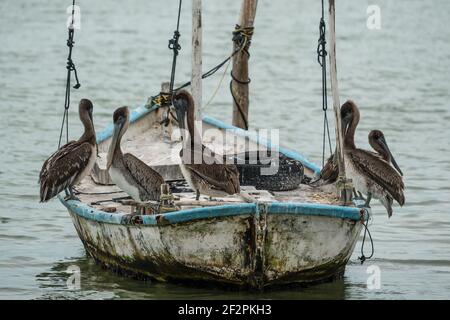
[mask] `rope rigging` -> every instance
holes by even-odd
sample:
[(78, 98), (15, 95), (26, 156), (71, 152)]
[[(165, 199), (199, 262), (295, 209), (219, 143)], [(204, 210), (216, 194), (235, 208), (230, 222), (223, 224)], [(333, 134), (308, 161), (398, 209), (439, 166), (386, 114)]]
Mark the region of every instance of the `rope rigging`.
[[(249, 60), (250, 54), (248, 50), (251, 44), (251, 39), (253, 34), (254, 28), (252, 27), (241, 27), (240, 25), (236, 25), (234, 30), (232, 39), (238, 49), (235, 53), (244, 51), (247, 56)], [(230, 82), (230, 91), (234, 102), (244, 123), (245, 130), (248, 130), (248, 120), (242, 108), (237, 99), (233, 90), (233, 81), (240, 84), (244, 85), (248, 85), (252, 80), (249, 78), (245, 80), (237, 79), (234, 75), (232, 69), (230, 73), (232, 79)]]
[(169, 40), (168, 47), (169, 49), (173, 51), (173, 57), (170, 82), (169, 88), (169, 92), (172, 96), (174, 92), (173, 88), (174, 84), (176, 67), (177, 58), (178, 54), (181, 49), (181, 47), (179, 43), (180, 34), (179, 30), (180, 18), (181, 14), (182, 0), (179, 0), (177, 23), (176, 30), (174, 31), (173, 38)]
[[(364, 223), (364, 216), (362, 222), (362, 223), (364, 227), (364, 233), (361, 248), (361, 256), (357, 259), (361, 261), (361, 265), (362, 264), (368, 259), (370, 259), (373, 257), (374, 253), (374, 246), (372, 237), (368, 227), (368, 223), (370, 220), (370, 214), (368, 210), (364, 211), (367, 213), (367, 219)], [(371, 253), (369, 257), (366, 257), (364, 253), (364, 247), (366, 238), (366, 234), (368, 235), (371, 243)]]
[[(191, 81), (186, 82), (178, 87), (173, 89), (174, 84), (176, 59), (178, 52), (181, 48), (177, 42), (180, 35), (178, 28), (179, 23), (180, 9), (178, 18), (177, 29), (174, 33), (174, 38), (169, 41), (169, 48), (174, 51), (174, 59), (172, 65), (171, 81), (169, 85), (169, 92), (160, 92), (159, 94), (150, 97), (146, 105), (147, 108), (169, 106), (172, 104), (172, 97), (175, 92), (191, 85)], [(250, 45), (253, 32), (253, 27), (249, 28), (241, 28), (238, 24), (233, 32), (233, 41), (237, 43), (237, 48), (221, 62), (209, 70), (202, 74), (202, 79), (205, 79), (213, 75), (232, 59), (233, 56), (242, 51), (244, 51), (249, 57), (250, 55), (248, 49)], [(232, 72), (231, 73), (232, 80), (241, 83), (248, 84), (251, 80), (241, 81), (235, 78)], [(242, 111), (233, 94), (232, 88), (231, 86), (232, 82), (230, 82), (230, 89), (234, 99), (239, 108), (241, 114), (243, 115)], [(163, 123), (167, 123), (168, 117), (161, 122)], [(172, 115), (175, 119), (177, 118)]]
[(332, 151), (331, 140), (330, 136), (328, 119), (327, 114), (328, 105), (327, 100), (327, 77), (326, 58), (327, 54), (326, 47), (326, 26), (324, 18), (324, 0), (321, 1), (322, 7), (322, 13), (319, 25), (319, 36), (317, 50), (317, 58), (318, 62), (321, 67), (322, 71), (322, 109), (324, 113), (323, 128), (323, 135), (322, 158), (322, 168), (325, 163), (325, 155), (326, 135), (328, 138), (328, 142), (331, 155)]
[(81, 85), (78, 78), (76, 67), (72, 59), (72, 50), (75, 43), (74, 40), (74, 35), (75, 5), (75, 0), (73, 0), (72, 5), (71, 19), (71, 23), (68, 28), (68, 34), (67, 45), (69, 48), (69, 53), (67, 59), (67, 64), (66, 68), (67, 70), (66, 87), (65, 96), (64, 111), (61, 126), (58, 145), (58, 149), (60, 148), (64, 129), (64, 125), (66, 128), (66, 144), (68, 141), (68, 113), (70, 106), (71, 80), (71, 75), (73, 70), (76, 82), (76, 84), (72, 87), (75, 89), (79, 89)]

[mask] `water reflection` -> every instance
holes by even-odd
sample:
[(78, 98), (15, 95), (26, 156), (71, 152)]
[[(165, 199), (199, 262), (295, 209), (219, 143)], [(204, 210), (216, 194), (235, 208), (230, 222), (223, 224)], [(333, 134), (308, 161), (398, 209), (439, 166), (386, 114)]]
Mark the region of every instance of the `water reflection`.
[[(55, 263), (50, 269), (37, 275), (36, 280), (43, 293), (38, 299), (346, 299), (346, 279), (303, 288), (296, 288), (264, 292), (230, 291), (214, 288), (198, 288), (187, 286), (167, 283), (138, 280), (120, 276), (109, 270), (104, 269), (94, 262), (93, 258), (83, 255)], [(81, 290), (69, 290), (66, 282), (70, 275), (66, 270), (73, 265), (79, 266), (81, 273)]]

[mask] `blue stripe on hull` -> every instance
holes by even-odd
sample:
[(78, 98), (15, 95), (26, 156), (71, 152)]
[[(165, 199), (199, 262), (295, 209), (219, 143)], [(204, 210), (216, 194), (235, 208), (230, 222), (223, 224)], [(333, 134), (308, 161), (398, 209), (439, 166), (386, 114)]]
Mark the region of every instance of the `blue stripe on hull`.
[[(143, 225), (154, 226), (160, 224), (172, 224), (200, 220), (224, 217), (252, 215), (257, 214), (257, 205), (254, 203), (244, 203), (240, 204), (198, 208), (177, 211), (164, 214), (164, 221), (157, 221), (159, 215), (149, 215), (141, 216)], [(345, 219), (357, 221), (361, 219), (359, 208), (307, 203), (300, 203), (272, 202), (267, 204), (267, 214), (272, 215), (282, 214), (312, 216), (320, 216)], [(58, 196), (62, 203), (72, 212), (87, 219), (103, 223), (120, 224), (125, 213), (108, 213), (98, 210), (78, 201), (72, 200), (64, 201), (63, 196)]]

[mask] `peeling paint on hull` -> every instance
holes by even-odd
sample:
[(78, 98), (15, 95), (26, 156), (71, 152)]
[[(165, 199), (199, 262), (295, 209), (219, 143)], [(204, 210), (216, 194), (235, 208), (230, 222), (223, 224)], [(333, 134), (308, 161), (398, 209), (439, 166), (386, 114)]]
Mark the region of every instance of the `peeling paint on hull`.
[(233, 215), (193, 220), (171, 224), (149, 225), (128, 225), (108, 223), (86, 218), (69, 209), (70, 214), (80, 238), (89, 254), (104, 266), (127, 275), (164, 281), (195, 283), (213, 283), (228, 287), (263, 289), (271, 287), (300, 285), (331, 280), (342, 276), (347, 262), (352, 253), (362, 226), (359, 221), (334, 217), (311, 215), (294, 215), (290, 213), (267, 213), (265, 208), (252, 214)]
[[(88, 204), (100, 199), (85, 201), (65, 200), (60, 194), (59, 199), (69, 212), (79, 236), (89, 254), (104, 266), (126, 275), (163, 281), (184, 282), (195, 284), (211, 283), (233, 288), (265, 289), (272, 287), (300, 285), (331, 280), (342, 276), (347, 262), (352, 253), (362, 227), (360, 219), (366, 209), (326, 204), (311, 198), (298, 196), (304, 191), (299, 188), (297, 193), (283, 195), (288, 198), (273, 202), (243, 203), (182, 210), (158, 215), (138, 216), (139, 225), (126, 223), (125, 212), (107, 212)], [(132, 112), (129, 128), (124, 143), (132, 150), (138, 146), (148, 165), (162, 162), (179, 167), (177, 163), (167, 163), (166, 155), (172, 153), (171, 144), (162, 143), (156, 144), (164, 129), (159, 124), (164, 110), (142, 106)], [(261, 146), (269, 148), (271, 142), (246, 131), (205, 116), (203, 129), (209, 127), (227, 131), (238, 139), (229, 139), (231, 150), (240, 152), (260, 150)], [(320, 172), (320, 168), (310, 162), (299, 153), (279, 147), (280, 153), (301, 162), (309, 175)], [(96, 136), (100, 154), (106, 154), (113, 131), (112, 123)], [(88, 192), (99, 192), (102, 184), (108, 184), (109, 176), (98, 166), (98, 172), (93, 175), (96, 187)], [(235, 149), (237, 140), (243, 149)], [(154, 157), (161, 154), (164, 158)]]

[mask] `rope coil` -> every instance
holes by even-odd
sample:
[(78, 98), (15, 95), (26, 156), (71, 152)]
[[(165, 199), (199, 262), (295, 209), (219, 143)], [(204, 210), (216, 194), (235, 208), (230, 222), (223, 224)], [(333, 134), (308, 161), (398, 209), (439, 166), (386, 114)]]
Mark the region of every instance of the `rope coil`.
[(170, 106), (172, 103), (172, 96), (170, 93), (164, 92), (160, 92), (158, 95), (150, 97), (149, 100), (146, 105), (147, 108), (156, 106), (159, 107)]
[(232, 33), (233, 37), (232, 40), (236, 44), (240, 51), (242, 51), (242, 50), (246, 52), (249, 57), (250, 55), (248, 51), (248, 50), (251, 44), (251, 40), (253, 35), (254, 29), (254, 27), (241, 27), (240, 25), (236, 24), (235, 29)]
[[(368, 220), (364, 221), (364, 214), (362, 214), (361, 218), (361, 222), (365, 228), (361, 247), (361, 256), (357, 259), (361, 261), (361, 265), (367, 260), (372, 258), (374, 254), (374, 246), (372, 237), (368, 227), (368, 223), (370, 220), (370, 214), (368, 210), (364, 210), (367, 214), (367, 219)], [(371, 243), (371, 252), (370, 256), (366, 257), (364, 253), (364, 249), (366, 237), (366, 235), (368, 235)]]

